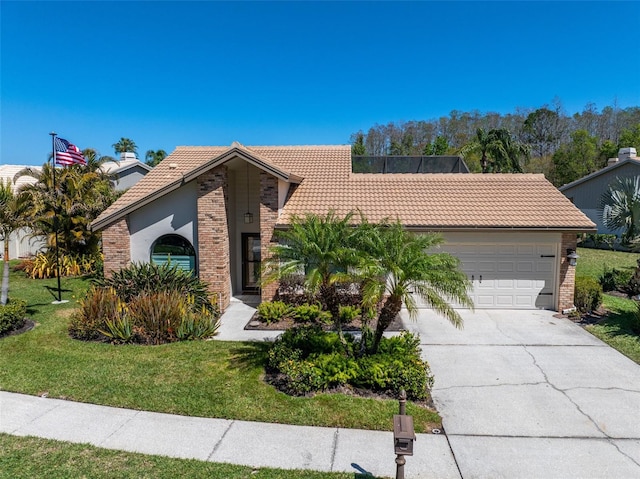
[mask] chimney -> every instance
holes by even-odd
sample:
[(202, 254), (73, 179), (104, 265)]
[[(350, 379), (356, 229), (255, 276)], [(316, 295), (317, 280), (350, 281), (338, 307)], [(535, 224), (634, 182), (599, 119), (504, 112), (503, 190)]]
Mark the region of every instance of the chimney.
[(618, 162), (620, 160), (616, 157), (612, 158), (609, 158), (608, 161), (607, 166), (613, 165), (614, 164)]
[(136, 156), (134, 152), (124, 152), (120, 154), (120, 161), (123, 162), (129, 160), (136, 160)]
[(620, 161), (625, 160), (630, 158), (634, 158), (637, 156), (636, 149), (633, 147), (628, 147), (626, 148), (620, 148), (618, 153), (618, 157)]

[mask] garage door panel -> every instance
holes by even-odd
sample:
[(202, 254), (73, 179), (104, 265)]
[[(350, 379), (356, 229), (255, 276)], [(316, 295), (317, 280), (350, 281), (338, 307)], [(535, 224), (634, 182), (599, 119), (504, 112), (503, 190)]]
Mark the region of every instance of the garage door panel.
[(520, 256), (531, 256), (535, 254), (536, 250), (536, 246), (534, 245), (517, 245), (517, 255)]
[(497, 253), (501, 256), (516, 256), (517, 254), (517, 247), (514, 245), (500, 245), (499, 244)]
[(477, 294), (474, 303), (477, 308), (485, 308), (485, 309), (494, 307), (496, 298), (495, 295), (489, 295)]
[(516, 282), (512, 279), (507, 279), (501, 278), (496, 280), (495, 281), (495, 287), (498, 289), (508, 289), (510, 290), (514, 288), (514, 283)]
[(549, 262), (539, 262), (537, 263), (536, 264), (536, 271), (540, 273), (550, 273), (553, 271), (554, 267), (553, 263)]
[(515, 308), (528, 309), (543, 308), (552, 309), (555, 305), (555, 284), (557, 243), (513, 243), (497, 244), (447, 244), (442, 249), (460, 258), (461, 268), (472, 282), (473, 286), (470, 295), (476, 308), (482, 309), (497, 308)]
[(515, 298), (515, 306), (520, 307), (529, 307), (534, 308), (535, 306), (531, 295), (516, 295)]
[(537, 249), (537, 253), (540, 255), (550, 256), (551, 255), (555, 256), (556, 250), (555, 251), (555, 246), (551, 245), (538, 245)]
[(498, 246), (494, 245), (477, 245), (475, 248), (475, 254), (481, 256), (485, 255), (488, 256), (495, 256), (498, 252)]
[(535, 285), (533, 280), (525, 278), (519, 278), (515, 280), (515, 289), (525, 290), (530, 290), (535, 288)]
[(522, 261), (522, 260), (517, 262), (517, 264), (516, 271), (520, 273), (529, 273), (535, 271), (535, 262), (531, 260)]
[(516, 269), (515, 268), (513, 261), (499, 261), (498, 264), (498, 269), (497, 267), (498, 272), (512, 272)]
[(514, 297), (511, 295), (498, 295), (497, 294), (495, 303), (496, 307), (509, 308), (513, 307), (514, 305)]
[(496, 271), (497, 267), (495, 260), (493, 261), (488, 261), (485, 260), (477, 262), (477, 272), (480, 273), (491, 273)]

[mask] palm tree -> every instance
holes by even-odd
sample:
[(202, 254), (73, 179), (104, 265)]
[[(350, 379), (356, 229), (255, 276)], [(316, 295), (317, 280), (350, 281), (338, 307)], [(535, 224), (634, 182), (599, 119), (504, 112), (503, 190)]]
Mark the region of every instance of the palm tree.
[(128, 138), (122, 137), (118, 142), (112, 145), (116, 154), (118, 154), (130, 152), (137, 153), (137, 146), (134, 141)]
[(265, 260), (261, 283), (265, 284), (301, 273), (305, 274), (305, 285), (312, 293), (318, 293), (336, 323), (339, 316), (338, 284), (352, 278), (347, 272), (349, 267), (357, 265), (357, 253), (352, 240), (356, 230), (349, 225), (353, 215), (350, 213), (340, 220), (332, 210), (325, 217), (309, 214), (303, 218), (293, 217), (289, 230), (275, 232), (280, 242), (271, 248), (271, 257)]
[(55, 246), (56, 229), (58, 233), (58, 246), (62, 252), (83, 254), (96, 252), (99, 248), (99, 236), (89, 230), (89, 224), (114, 201), (116, 196), (112, 184), (104, 178), (104, 174), (98, 167), (95, 172), (78, 165), (56, 169), (55, 191), (53, 185), (53, 169), (50, 163), (45, 163), (40, 170), (28, 167), (17, 173), (14, 180), (22, 176), (32, 176), (36, 181), (32, 184), (24, 185), (18, 192), (20, 199), (25, 205), (25, 215), (34, 234), (45, 236), (49, 247)]
[(604, 225), (611, 230), (624, 229), (621, 238), (623, 243), (628, 244), (640, 235), (640, 176), (618, 178), (610, 184), (608, 189), (602, 194), (598, 211)]
[(411, 318), (416, 318), (417, 310), (414, 294), (426, 302), (433, 310), (442, 315), (457, 327), (461, 327), (462, 319), (459, 314), (449, 303), (454, 302), (462, 306), (472, 308), (473, 304), (468, 294), (470, 283), (464, 272), (460, 270), (458, 259), (447, 253), (427, 253), (427, 251), (443, 242), (442, 236), (434, 234), (415, 234), (408, 231), (398, 222), (370, 225), (363, 222), (359, 235), (359, 245), (365, 254), (358, 269), (363, 279), (363, 296), (365, 306), (371, 307), (382, 301), (382, 306), (379, 312), (371, 353), (376, 353), (383, 334), (400, 311), (404, 302)]
[(9, 249), (10, 235), (25, 224), (23, 217), (23, 206), (18, 196), (14, 194), (10, 180), (5, 181), (0, 181), (0, 239), (4, 240), (3, 267), (2, 291), (0, 298), (0, 304), (5, 305), (8, 299), (9, 277)]
[(145, 157), (145, 163), (150, 166), (153, 167), (157, 166), (165, 157), (166, 159), (167, 153), (161, 149), (156, 151), (152, 150), (147, 150)]
[(483, 173), (494, 172), (522, 172), (521, 159), (528, 160), (529, 156), (529, 147), (513, 138), (507, 129), (492, 129), (488, 131), (482, 128), (478, 128), (476, 132), (476, 138), (471, 142), (460, 149), (460, 154), (465, 155), (472, 152), (477, 152), (481, 153), (481, 158), (480, 162)]

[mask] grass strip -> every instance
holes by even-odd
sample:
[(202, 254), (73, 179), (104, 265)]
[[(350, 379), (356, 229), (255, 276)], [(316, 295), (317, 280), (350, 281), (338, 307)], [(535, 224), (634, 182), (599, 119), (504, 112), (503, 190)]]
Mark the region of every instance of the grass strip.
[(178, 459), (98, 448), (90, 445), (71, 443), (31, 437), (22, 437), (0, 434), (0, 478), (16, 479), (40, 477), (55, 478), (90, 478), (94, 479), (135, 478), (173, 479), (178, 478), (241, 479), (351, 479), (365, 477), (356, 473), (335, 473), (250, 467), (183, 459)]

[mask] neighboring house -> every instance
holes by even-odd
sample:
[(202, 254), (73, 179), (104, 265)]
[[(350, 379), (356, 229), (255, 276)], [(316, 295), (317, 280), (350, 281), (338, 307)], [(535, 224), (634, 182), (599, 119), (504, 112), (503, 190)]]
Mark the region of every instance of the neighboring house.
[[(31, 256), (36, 254), (46, 247), (46, 242), (43, 237), (36, 236), (32, 236), (30, 228), (22, 228), (15, 231), (10, 235), (9, 242), (9, 258), (12, 259)], [(10, 182), (15, 193), (21, 186), (34, 183), (36, 180), (30, 176), (20, 176), (14, 184), (14, 176), (28, 166), (22, 165), (0, 165), (0, 181)], [(0, 241), (0, 255), (4, 255), (4, 241)], [(31, 166), (32, 169), (40, 170), (40, 167)]]
[[(193, 264), (197, 273), (219, 297), (222, 309), (227, 307), (233, 295), (256, 292), (261, 260), (268, 256), (275, 229), (286, 228), (294, 215), (303, 216), (307, 213), (323, 215), (332, 209), (340, 216), (359, 209), (372, 222), (397, 218), (409, 229), (416, 232), (441, 231), (447, 242), (443, 249), (459, 257), (473, 285), (471, 295), (477, 308), (568, 309), (573, 306), (575, 268), (568, 265), (567, 254), (576, 248), (576, 233), (594, 231), (596, 226), (540, 174), (352, 174), (350, 146), (273, 146), (247, 147), (234, 143), (229, 147), (179, 147), (92, 223), (93, 229), (102, 230), (105, 275), (135, 262), (164, 261), (169, 254), (184, 265)], [(262, 300), (271, 299), (276, 292), (276, 284), (261, 289)]]
[(606, 167), (568, 184), (562, 186), (558, 189), (589, 218), (596, 224), (597, 232), (603, 234), (620, 234), (621, 230), (610, 230), (603, 225), (601, 214), (598, 210), (602, 195), (617, 178), (640, 176), (640, 159), (637, 155), (635, 148), (620, 148), (617, 158), (610, 159)]
[[(122, 153), (120, 162), (106, 162), (102, 165), (102, 169), (113, 177), (114, 185), (116, 190), (125, 190), (131, 187), (149, 172), (152, 168), (138, 160), (133, 153)], [(30, 229), (23, 228), (12, 233), (9, 244), (9, 258), (27, 257), (34, 255), (46, 247), (46, 241), (41, 236), (33, 236)], [(27, 167), (27, 165), (0, 165), (0, 179), (12, 182), (14, 193), (23, 185), (33, 183), (37, 180), (30, 176), (20, 176), (14, 185), (14, 178), (16, 174)], [(4, 250), (4, 241), (0, 241), (0, 255)], [(34, 170), (41, 171), (41, 166), (28, 166)]]
[(122, 153), (121, 158), (119, 162), (105, 162), (102, 166), (102, 170), (114, 176), (115, 189), (121, 191), (125, 190), (133, 186), (149, 172), (153, 169), (144, 163), (140, 162), (136, 157), (134, 153)]

